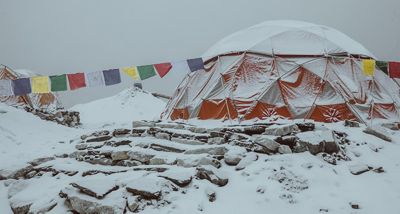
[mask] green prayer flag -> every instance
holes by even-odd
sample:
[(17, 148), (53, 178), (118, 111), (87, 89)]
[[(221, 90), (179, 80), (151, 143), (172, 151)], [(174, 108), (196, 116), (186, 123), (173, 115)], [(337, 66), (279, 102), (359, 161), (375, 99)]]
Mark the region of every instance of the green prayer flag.
[(141, 80), (143, 80), (147, 79), (156, 75), (155, 69), (154, 69), (153, 65), (146, 65), (142, 66), (137, 66), (137, 69)]
[(51, 86), (51, 91), (66, 91), (67, 89), (67, 79), (65, 74), (61, 75), (57, 75), (48, 77), (50, 78)]
[(376, 61), (376, 66), (386, 74), (388, 74), (388, 62), (384, 61)]

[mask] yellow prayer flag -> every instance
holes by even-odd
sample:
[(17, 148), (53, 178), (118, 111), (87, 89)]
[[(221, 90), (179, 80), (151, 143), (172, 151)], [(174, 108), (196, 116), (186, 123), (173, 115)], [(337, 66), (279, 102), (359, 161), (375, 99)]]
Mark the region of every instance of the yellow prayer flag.
[(365, 59), (362, 61), (363, 67), (362, 65), (363, 69), (363, 74), (367, 76), (373, 76), (375, 71), (375, 64), (376, 64), (375, 60), (371, 59)]
[(139, 80), (139, 76), (136, 66), (133, 66), (129, 67), (125, 67), (121, 69), (122, 71), (135, 80)]
[(31, 78), (32, 88), (32, 92), (35, 93), (48, 93), (49, 91), (49, 80), (48, 76), (36, 76)]

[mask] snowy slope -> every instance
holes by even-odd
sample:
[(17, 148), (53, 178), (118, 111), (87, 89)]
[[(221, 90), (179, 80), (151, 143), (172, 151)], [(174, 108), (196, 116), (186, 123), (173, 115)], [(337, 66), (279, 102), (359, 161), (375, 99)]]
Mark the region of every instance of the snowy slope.
[(65, 127), (57, 124), (53, 122), (45, 121), (23, 110), (7, 106), (1, 103), (0, 104), (0, 169), (12, 169), (24, 166), (28, 160), (30, 161), (36, 158), (52, 156), (57, 153), (66, 153), (74, 147), (70, 145), (69, 140), (83, 132), (83, 130)]
[(136, 88), (130, 88), (125, 90), (114, 96), (98, 100), (84, 104), (77, 105), (71, 108), (71, 110), (80, 112), (81, 122), (85, 127), (108, 124), (129, 124), (135, 120), (149, 120), (158, 119), (166, 104), (166, 103), (148, 93)]

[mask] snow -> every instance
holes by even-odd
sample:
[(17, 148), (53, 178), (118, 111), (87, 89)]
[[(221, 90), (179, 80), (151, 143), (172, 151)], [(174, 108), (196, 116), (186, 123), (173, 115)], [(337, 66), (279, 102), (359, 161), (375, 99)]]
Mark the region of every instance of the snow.
[(71, 108), (71, 110), (80, 112), (81, 121), (86, 127), (109, 124), (128, 124), (130, 125), (133, 120), (149, 120), (158, 119), (166, 104), (161, 100), (142, 90), (135, 88), (129, 88), (114, 96), (94, 101), (89, 103), (77, 105)]
[[(363, 132), (366, 126), (354, 127), (345, 127), (342, 122), (328, 124), (316, 123), (316, 131), (295, 134), (302, 140), (316, 144), (323, 140), (333, 141), (332, 131), (345, 132), (350, 143), (343, 145), (348, 161), (340, 160), (335, 166), (325, 162), (321, 156), (314, 156), (307, 152), (279, 155), (270, 155), (248, 152), (242, 147), (238, 147), (228, 144), (222, 145), (229, 150), (226, 155), (238, 155), (244, 158), (239, 170), (226, 164), (221, 160), (221, 167), (203, 166), (212, 171), (218, 176), (229, 179), (227, 186), (219, 187), (206, 180), (194, 179), (188, 186), (175, 191), (163, 192), (162, 198), (171, 203), (161, 203), (147, 207), (139, 212), (144, 214), (167, 213), (261, 213), (267, 211), (273, 213), (320, 213), (327, 209), (329, 213), (398, 213), (398, 203), (400, 199), (400, 158), (400, 132), (382, 128), (394, 141), (390, 143)], [(211, 158), (208, 154), (192, 155), (151, 150), (148, 146), (156, 144), (187, 150), (216, 147), (213, 145), (185, 145), (149, 136), (139, 137), (117, 137), (117, 140), (132, 140), (131, 146), (114, 147), (112, 151), (132, 151), (154, 155), (158, 158), (166, 159), (169, 164), (152, 167), (166, 167), (167, 171), (160, 173), (136, 169), (151, 167), (147, 165), (132, 167), (97, 165), (79, 161), (72, 158), (58, 158), (42, 164), (39, 167), (50, 167), (57, 170), (80, 171), (75, 176), (69, 176), (61, 173), (53, 177), (48, 172), (42, 176), (24, 180), (0, 180), (0, 213), (11, 214), (10, 203), (34, 203), (32, 209), (38, 210), (57, 201), (56, 207), (49, 213), (66, 213), (68, 208), (64, 204), (65, 199), (59, 198), (58, 193), (62, 190), (87, 200), (106, 205), (124, 206), (123, 191), (126, 185), (151, 192), (167, 189), (170, 182), (159, 176), (166, 176), (179, 179), (195, 178), (196, 167), (184, 167), (171, 164), (177, 159), (194, 162), (200, 158)], [(147, 93), (140, 91), (128, 89), (115, 96), (73, 107), (81, 113), (83, 126), (78, 128), (69, 128), (50, 122), (44, 121), (25, 111), (0, 104), (0, 170), (15, 170), (26, 166), (27, 162), (40, 157), (51, 157), (57, 154), (69, 154), (76, 151), (75, 145), (81, 141), (80, 137), (108, 124), (107, 129), (131, 126), (132, 120), (145, 119), (150, 120), (158, 117), (165, 104)], [(120, 186), (119, 190), (111, 192), (102, 201), (78, 192), (70, 183), (76, 183), (99, 193), (106, 193), (114, 184)], [(208, 128), (237, 126), (238, 122), (202, 121), (192, 120), (186, 122), (196, 126)], [(385, 172), (377, 173), (372, 170), (358, 175), (353, 175), (350, 170), (356, 170), (361, 167), (383, 168)], [(82, 173), (90, 170), (120, 172), (109, 175), (100, 174), (82, 177)], [(190, 134), (188, 130), (167, 128), (168, 131), (184, 134)], [(290, 124), (302, 121), (276, 120), (281, 124)], [(207, 195), (215, 192), (216, 201), (210, 202)], [(355, 210), (351, 208), (350, 203), (360, 204), (361, 210)], [(104, 152), (109, 151), (110, 146), (96, 150)], [(240, 125), (250, 125), (255, 121), (246, 121)]]

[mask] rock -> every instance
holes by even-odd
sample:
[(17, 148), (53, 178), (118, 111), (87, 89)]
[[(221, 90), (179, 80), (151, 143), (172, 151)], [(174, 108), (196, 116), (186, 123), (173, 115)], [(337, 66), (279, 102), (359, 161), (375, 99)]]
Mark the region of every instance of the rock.
[(254, 141), (255, 143), (264, 147), (270, 151), (273, 152), (277, 152), (278, 148), (279, 148), (280, 144), (273, 140), (265, 137), (257, 137)]
[(147, 121), (133, 121), (132, 124), (132, 128), (143, 127), (153, 127), (155, 126), (155, 122)]
[(167, 161), (165, 159), (159, 158), (151, 158), (149, 162), (149, 165), (162, 165), (167, 164)]
[(206, 157), (202, 157), (202, 158), (194, 160), (183, 159), (179, 159), (179, 157), (176, 161), (177, 166), (189, 167), (208, 166), (212, 166), (216, 168), (220, 168), (221, 167), (221, 163), (217, 160), (212, 158)]
[(131, 130), (127, 129), (115, 129), (112, 134), (114, 137), (118, 137), (125, 136), (129, 134), (130, 134)]
[(18, 170), (14, 172), (13, 173), (10, 178), (18, 179), (20, 178), (24, 178), (27, 174), (33, 170), (34, 170), (34, 167), (31, 165), (29, 165), (25, 167)]
[(54, 199), (52, 199), (44, 203), (42, 202), (37, 203), (33, 203), (29, 210), (29, 213), (27, 214), (32, 214), (36, 213), (41, 214), (47, 213), (52, 210), (56, 205), (57, 207), (57, 201)]
[(147, 129), (141, 129), (135, 128), (133, 129), (132, 130), (132, 135), (135, 136), (140, 136), (147, 131), (145, 130)]
[(127, 140), (121, 140), (123, 141), (114, 142), (110, 145), (113, 147), (116, 147), (126, 145), (131, 145), (129, 144), (133, 141)]
[(110, 131), (106, 130), (102, 130), (94, 132), (90, 135), (92, 136), (96, 136), (96, 137), (108, 135), (110, 134)]
[(192, 181), (192, 177), (190, 175), (190, 177), (186, 179), (182, 179), (175, 177), (175, 178), (171, 176), (165, 176), (161, 175), (158, 177), (161, 177), (165, 179), (170, 181), (176, 185), (183, 188), (184, 187), (188, 186), (191, 182)]
[(220, 137), (224, 137), (225, 135), (225, 133), (216, 131), (211, 131), (210, 134), (210, 138)]
[(221, 178), (214, 173), (213, 171), (205, 169), (206, 168), (197, 168), (196, 171), (197, 169), (196, 177), (200, 179), (205, 179), (216, 185), (221, 187), (226, 185), (228, 183), (228, 179), (226, 178)]
[(207, 142), (209, 144), (215, 144), (220, 145), (218, 144), (223, 144), (225, 143), (225, 139), (222, 137), (215, 137), (213, 138), (209, 138)]
[(11, 208), (14, 214), (28, 214), (31, 206), (32, 206), (32, 203), (27, 203), (23, 204), (17, 203), (19, 204), (10, 203)]
[(236, 166), (241, 160), (242, 159), (240, 155), (231, 155), (229, 154), (224, 156), (224, 160), (226, 164), (232, 166)]
[(49, 161), (54, 160), (55, 160), (55, 157), (45, 157), (41, 158), (38, 158), (31, 161), (28, 163), (34, 166), (36, 166)]
[(296, 145), (298, 141), (298, 137), (289, 135), (290, 136), (285, 136), (279, 137), (275, 139), (276, 142), (282, 145), (286, 145), (290, 147), (291, 148), (292, 148)]
[(244, 133), (244, 134), (248, 135), (261, 134), (265, 131), (266, 127), (267, 126), (252, 126), (248, 127), (245, 127), (243, 131)]
[(390, 142), (392, 142), (392, 138), (382, 130), (381, 131), (378, 127), (370, 128), (372, 127), (367, 127), (367, 128), (363, 130), (363, 132), (368, 134), (373, 135), (383, 140)]
[(68, 204), (70, 208), (71, 209), (79, 213), (84, 214), (116, 214), (121, 213), (121, 210), (117, 210), (113, 207), (109, 205), (103, 205), (99, 203), (81, 198), (77, 196), (67, 197)]
[(296, 124), (301, 132), (314, 131), (315, 129), (315, 124), (313, 123), (296, 123)]
[[(89, 187), (85, 187), (79, 184), (75, 183), (71, 183), (70, 185), (77, 189), (82, 193), (87, 195), (98, 199), (102, 199), (111, 192), (112, 192), (119, 189), (119, 186), (112, 185), (108, 185), (108, 188), (104, 190), (97, 191), (92, 189), (90, 186), (94, 187), (92, 186), (94, 185), (88, 184), (84, 182), (83, 185), (89, 185)], [(102, 186), (104, 187), (105, 184), (103, 182)], [(94, 189), (96, 189), (95, 187)]]
[(137, 179), (131, 182), (132, 183), (127, 184), (126, 189), (128, 192), (135, 196), (139, 196), (141, 198), (145, 200), (160, 200), (162, 195), (160, 182), (159, 184), (158, 182), (151, 179), (145, 179), (141, 180)]
[(359, 204), (352, 202), (349, 203), (352, 209), (360, 209), (360, 208)]
[(115, 151), (117, 152), (112, 152), (111, 157), (113, 161), (124, 160), (126, 160), (130, 158), (129, 154), (128, 156), (128, 151)]
[(184, 154), (202, 154), (219, 155), (224, 155), (228, 150), (224, 147), (214, 147), (210, 148), (204, 148), (189, 150), (185, 151)]
[(107, 165), (112, 165), (113, 161), (111, 159), (105, 158), (95, 158), (91, 160), (86, 160), (84, 161), (92, 164)]
[(360, 124), (358, 122), (349, 120), (345, 120), (345, 124), (343, 125), (350, 127), (360, 127)]
[(155, 138), (169, 140), (171, 139), (171, 135), (167, 133), (166, 133), (159, 132), (155, 134)]
[(137, 202), (137, 197), (128, 197), (127, 200), (127, 206), (129, 210), (129, 211), (134, 212), (138, 209), (139, 205), (138, 200)]
[(235, 170), (240, 171), (238, 170), (242, 170), (249, 165), (255, 161), (258, 160), (258, 155), (252, 152), (248, 152), (250, 153), (247, 153), (245, 157), (239, 162), (235, 168)]
[(338, 144), (336, 142), (332, 131), (314, 131), (316, 132), (312, 132), (300, 133), (297, 135), (299, 138), (298, 144), (302, 147), (307, 147), (307, 149), (311, 154), (316, 155), (316, 154), (324, 152), (330, 154), (336, 153), (340, 152), (340, 148)]
[(111, 136), (106, 135), (104, 136), (93, 137), (91, 138), (86, 140), (86, 142), (100, 142), (109, 140), (113, 137)]
[(373, 169), (364, 164), (355, 164), (357, 165), (353, 165), (349, 166), (349, 168), (350, 172), (354, 175), (359, 175), (366, 172), (371, 171), (369, 170)]
[(166, 146), (158, 144), (151, 144), (150, 147), (151, 148), (157, 151), (170, 152), (178, 153), (182, 153), (186, 151), (184, 150), (168, 146)]
[(282, 154), (291, 154), (292, 152), (292, 151), (289, 146), (285, 145), (280, 145), (278, 149), (278, 152)]
[(385, 124), (381, 124), (381, 126), (387, 128), (391, 130), (398, 131), (396, 130), (400, 130), (400, 124), (398, 123), (383, 123)]
[(291, 149), (292, 151), (292, 153), (300, 153), (308, 151), (307, 144), (303, 142), (299, 142)]
[(206, 128), (198, 127), (188, 127), (187, 130), (188, 130), (195, 133), (206, 133), (207, 131), (207, 129)]
[(177, 143), (188, 145), (204, 145), (204, 143), (200, 141), (196, 140), (195, 140), (180, 138), (173, 137), (172, 136), (171, 141), (173, 141)]
[(84, 143), (80, 143), (80, 144), (75, 145), (75, 148), (78, 150), (85, 150), (88, 146), (88, 145)]
[(170, 124), (162, 123), (158, 123), (154, 125), (161, 128), (177, 129), (184, 129), (185, 127), (185, 126), (181, 124), (177, 124), (169, 123)]
[(288, 125), (283, 125), (279, 126), (271, 127), (266, 128), (264, 133), (265, 135), (269, 135), (282, 136), (287, 135), (291, 133), (295, 133), (300, 131), (299, 127), (295, 124), (290, 124)]
[(140, 152), (134, 151), (129, 151), (127, 154), (128, 157), (133, 160), (136, 160), (144, 164), (149, 164), (151, 159), (156, 155), (145, 154)]
[(206, 192), (209, 202), (214, 202), (216, 199), (216, 192), (212, 190), (207, 190)]
[(386, 171), (382, 168), (384, 167), (379, 167), (372, 170), (377, 173), (382, 173)]

